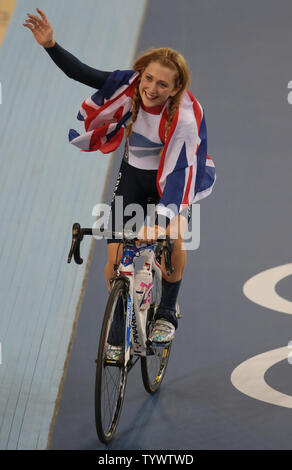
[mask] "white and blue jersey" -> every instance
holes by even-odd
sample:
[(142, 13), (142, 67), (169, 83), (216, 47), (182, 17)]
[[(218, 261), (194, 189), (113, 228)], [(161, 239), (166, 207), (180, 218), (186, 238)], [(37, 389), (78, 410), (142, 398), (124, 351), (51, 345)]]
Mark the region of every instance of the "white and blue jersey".
[(141, 106), (138, 113), (137, 118), (133, 125), (131, 134), (126, 144), (124, 158), (130, 165), (140, 169), (157, 170), (159, 166), (160, 158), (164, 143), (159, 135), (159, 128), (161, 117), (164, 107), (163, 107), (159, 113), (152, 113), (146, 108)]

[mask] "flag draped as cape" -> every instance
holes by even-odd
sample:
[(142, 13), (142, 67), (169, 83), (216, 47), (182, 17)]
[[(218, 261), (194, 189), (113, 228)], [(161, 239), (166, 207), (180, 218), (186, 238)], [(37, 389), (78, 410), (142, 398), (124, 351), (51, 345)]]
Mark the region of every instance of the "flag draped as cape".
[[(156, 184), (160, 198), (157, 210), (161, 214), (166, 215), (170, 219), (190, 205), (208, 196), (212, 191), (216, 179), (214, 162), (207, 152), (207, 135), (205, 118), (203, 108), (190, 91), (186, 90), (183, 94), (179, 107), (174, 117), (164, 146), (159, 165)], [(132, 70), (116, 70), (110, 74), (104, 86), (81, 104), (77, 119), (84, 121), (85, 133), (81, 135), (71, 128), (69, 132), (69, 142), (85, 151), (92, 151), (99, 150), (104, 153), (111, 153), (121, 144), (126, 124), (131, 118), (132, 97), (140, 74)], [(167, 117), (167, 105), (161, 115), (160, 130), (164, 128)]]

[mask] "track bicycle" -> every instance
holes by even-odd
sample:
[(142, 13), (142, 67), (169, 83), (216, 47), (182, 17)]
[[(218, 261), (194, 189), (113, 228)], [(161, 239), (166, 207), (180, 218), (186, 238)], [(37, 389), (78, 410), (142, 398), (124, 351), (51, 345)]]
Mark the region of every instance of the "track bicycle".
[[(153, 395), (159, 388), (165, 375), (170, 354), (172, 343), (154, 343), (148, 340), (154, 325), (156, 309), (160, 302), (162, 277), (161, 268), (162, 255), (167, 275), (174, 271), (171, 265), (171, 254), (173, 247), (173, 241), (167, 236), (160, 238), (154, 243), (137, 246), (133, 232), (125, 231), (121, 233), (115, 232), (114, 234), (123, 244), (123, 250), (120, 262), (115, 264), (115, 275), (111, 282), (111, 291), (106, 305), (99, 343), (98, 353), (96, 361), (95, 402), (95, 418), (97, 434), (101, 442), (108, 444), (113, 437), (119, 421), (125, 394), (127, 375), (132, 368), (140, 359), (143, 384), (147, 392)], [(112, 232), (104, 230), (81, 228), (79, 223), (74, 223), (72, 230), (72, 243), (67, 262), (70, 263), (73, 255), (76, 263), (80, 265), (83, 261), (80, 255), (80, 243), (85, 235), (97, 235), (105, 238), (114, 236)], [(142, 271), (147, 272), (150, 280), (142, 293), (135, 290), (135, 259), (141, 256), (145, 257)], [(108, 347), (117, 341), (122, 352), (117, 359), (108, 358), (107, 353)], [(177, 303), (177, 317), (181, 317)], [(119, 325), (118, 332), (116, 327), (117, 321)]]

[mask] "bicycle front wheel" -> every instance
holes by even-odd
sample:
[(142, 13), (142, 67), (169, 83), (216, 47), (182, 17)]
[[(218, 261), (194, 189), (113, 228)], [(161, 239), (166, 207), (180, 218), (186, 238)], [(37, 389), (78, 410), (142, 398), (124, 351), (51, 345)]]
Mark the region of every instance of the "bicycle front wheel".
[[(100, 336), (96, 370), (95, 395), (95, 418), (97, 434), (102, 442), (107, 444), (113, 438), (120, 416), (124, 398), (127, 375), (127, 367), (124, 362), (125, 340), (125, 320), (127, 308), (127, 292), (124, 281), (118, 279), (115, 283), (110, 294), (106, 307)], [(121, 352), (119, 357), (109, 357), (108, 352), (108, 345), (114, 345), (119, 347)]]
[[(145, 357), (141, 357), (141, 370), (143, 382), (146, 391), (152, 394), (156, 392), (159, 388), (165, 375), (166, 370), (170, 354), (172, 343), (167, 343), (169, 344), (156, 346), (152, 345)], [(147, 324), (146, 329), (148, 338), (151, 333), (154, 325), (155, 313), (161, 297), (161, 282), (158, 278), (156, 272), (153, 272), (153, 287), (150, 307), (147, 314)]]

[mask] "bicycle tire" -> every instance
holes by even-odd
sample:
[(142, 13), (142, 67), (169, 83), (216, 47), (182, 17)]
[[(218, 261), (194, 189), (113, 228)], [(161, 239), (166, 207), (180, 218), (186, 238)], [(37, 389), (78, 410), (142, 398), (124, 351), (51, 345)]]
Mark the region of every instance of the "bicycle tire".
[[(141, 357), (141, 370), (144, 387), (148, 393), (153, 394), (160, 388), (162, 381), (165, 375), (171, 350), (172, 343), (169, 343), (164, 346), (156, 346), (152, 345), (146, 356)], [(147, 313), (147, 321), (146, 328), (147, 336), (149, 336), (153, 327), (155, 318), (155, 312), (160, 300), (161, 292), (161, 284), (158, 280), (156, 274), (153, 270), (153, 287), (150, 307)]]
[[(123, 311), (125, 320), (127, 309), (127, 291), (124, 280), (117, 279), (109, 296), (105, 311), (99, 342), (98, 354), (96, 362), (95, 398), (95, 415), (96, 431), (101, 442), (108, 444), (114, 436), (120, 417), (124, 398), (127, 378), (127, 365), (124, 364), (124, 359), (122, 356), (120, 361), (115, 364), (111, 363), (106, 360), (105, 352), (109, 333), (113, 318), (114, 312), (119, 301), (123, 301)], [(125, 321), (124, 322), (122, 334), (122, 350), (125, 351)]]

